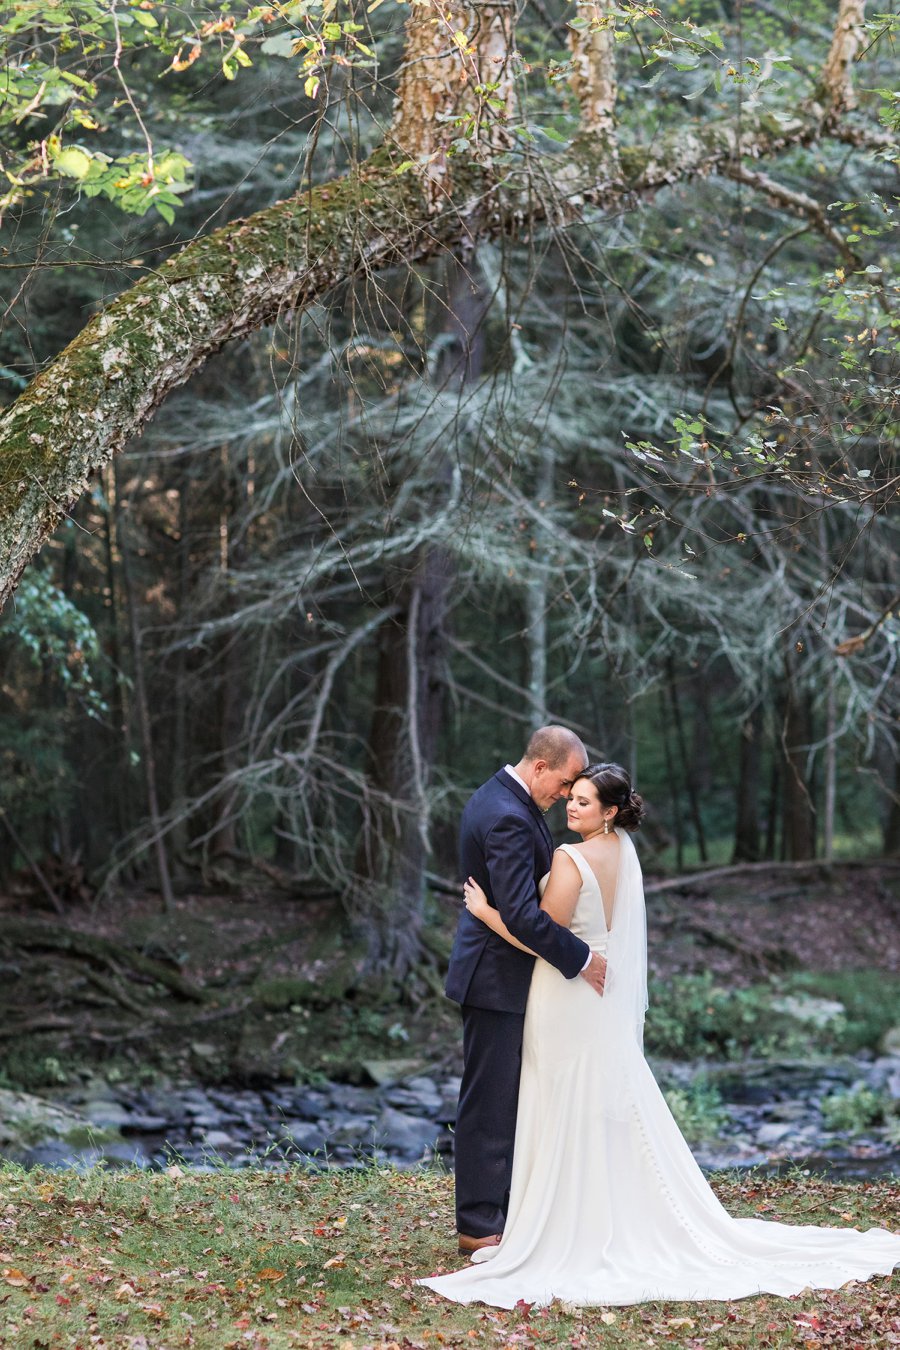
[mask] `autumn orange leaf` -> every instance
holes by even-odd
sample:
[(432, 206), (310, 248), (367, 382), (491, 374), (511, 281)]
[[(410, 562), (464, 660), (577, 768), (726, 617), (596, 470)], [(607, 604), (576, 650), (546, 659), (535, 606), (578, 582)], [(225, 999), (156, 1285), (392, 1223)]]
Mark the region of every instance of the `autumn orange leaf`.
[(4, 1280), (10, 1285), (17, 1287), (27, 1286), (29, 1282), (29, 1278), (20, 1270), (16, 1268), (5, 1268), (2, 1273)]

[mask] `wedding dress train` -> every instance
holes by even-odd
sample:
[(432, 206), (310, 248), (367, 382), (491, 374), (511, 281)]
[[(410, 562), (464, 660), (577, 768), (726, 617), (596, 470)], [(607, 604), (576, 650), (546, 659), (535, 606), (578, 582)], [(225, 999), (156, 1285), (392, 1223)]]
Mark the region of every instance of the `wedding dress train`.
[(540, 958), (536, 962), (526, 1011), (516, 1141), (507, 1226), (500, 1246), (478, 1250), (467, 1269), (419, 1281), (449, 1299), (512, 1308), (521, 1300), (541, 1306), (557, 1299), (570, 1305), (627, 1304), (652, 1300), (729, 1300), (764, 1292), (788, 1296), (809, 1288), (831, 1288), (891, 1271), (900, 1261), (900, 1234), (881, 1229), (819, 1228), (729, 1216), (713, 1193), (686, 1144), (643, 1057), (642, 1036), (646, 994), (646, 926), (640, 866), (629, 834), (618, 828), (621, 860), (609, 931), (598, 882), (578, 848), (563, 845), (579, 867), (583, 881), (571, 928), (609, 960), (606, 993), (600, 999), (582, 979), (567, 980)]

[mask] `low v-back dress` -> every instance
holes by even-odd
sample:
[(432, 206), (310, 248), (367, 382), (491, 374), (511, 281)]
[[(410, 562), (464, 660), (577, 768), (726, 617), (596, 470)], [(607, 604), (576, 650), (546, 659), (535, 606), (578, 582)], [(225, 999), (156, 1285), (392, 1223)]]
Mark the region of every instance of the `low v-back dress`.
[(608, 931), (597, 878), (577, 846), (563, 845), (583, 878), (571, 928), (595, 950), (608, 954), (607, 991), (601, 999), (583, 979), (567, 980), (541, 958), (536, 961), (526, 1010), (518, 1117), (509, 1211), (501, 1244), (478, 1251), (467, 1268), (420, 1282), (452, 1300), (512, 1308), (521, 1300), (541, 1306), (555, 1299), (574, 1306), (630, 1304), (650, 1300), (728, 1300), (764, 1292), (783, 1296), (889, 1273), (900, 1261), (900, 1233), (812, 1227), (730, 1217), (712, 1192), (682, 1136), (642, 1053), (642, 1030), (646, 983), (646, 927), (640, 869), (630, 836), (619, 828), (619, 877)]

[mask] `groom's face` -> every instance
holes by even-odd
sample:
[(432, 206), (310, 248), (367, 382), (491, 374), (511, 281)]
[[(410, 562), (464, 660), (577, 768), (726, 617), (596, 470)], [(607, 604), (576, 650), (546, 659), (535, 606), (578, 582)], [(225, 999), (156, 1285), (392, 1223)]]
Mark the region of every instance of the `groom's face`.
[(586, 766), (583, 756), (574, 752), (563, 765), (552, 769), (542, 759), (536, 762), (531, 784), (531, 791), (533, 799), (540, 809), (546, 810), (562, 797), (567, 797), (575, 780), (582, 774)]

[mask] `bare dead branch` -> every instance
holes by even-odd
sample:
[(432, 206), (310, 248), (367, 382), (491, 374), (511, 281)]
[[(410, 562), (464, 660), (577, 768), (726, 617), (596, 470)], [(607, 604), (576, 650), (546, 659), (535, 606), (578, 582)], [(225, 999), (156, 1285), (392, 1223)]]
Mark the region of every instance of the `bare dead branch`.
[(858, 256), (849, 245), (841, 233), (828, 219), (824, 208), (815, 198), (778, 183), (765, 173), (747, 168), (742, 164), (734, 164), (724, 167), (724, 173), (733, 180), (744, 183), (763, 193), (773, 201), (795, 214), (807, 218), (817, 231), (832, 244), (851, 267), (855, 268), (860, 265)]

